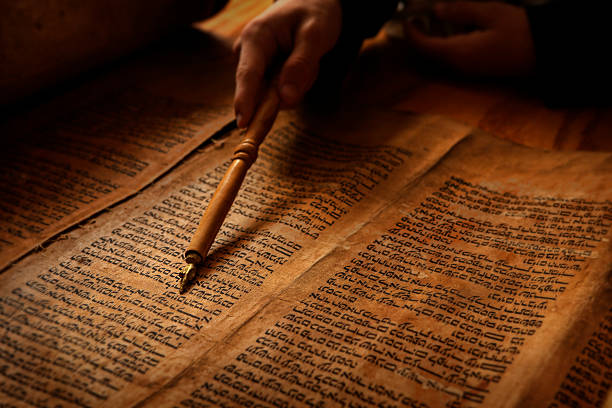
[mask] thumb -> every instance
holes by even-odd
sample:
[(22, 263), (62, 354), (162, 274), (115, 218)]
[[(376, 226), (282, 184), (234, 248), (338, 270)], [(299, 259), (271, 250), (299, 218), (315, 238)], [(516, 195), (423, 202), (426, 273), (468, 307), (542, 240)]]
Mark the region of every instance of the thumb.
[(494, 4), (487, 2), (461, 1), (456, 2), (451, 2), (437, 3), (434, 7), (434, 12), (439, 19), (446, 22), (463, 25), (471, 25), (483, 28), (491, 28), (496, 17), (497, 9)]

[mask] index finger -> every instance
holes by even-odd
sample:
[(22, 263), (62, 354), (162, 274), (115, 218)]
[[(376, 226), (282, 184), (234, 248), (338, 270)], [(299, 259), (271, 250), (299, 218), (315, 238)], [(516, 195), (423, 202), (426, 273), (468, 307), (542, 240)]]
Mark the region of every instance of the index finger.
[(275, 38), (268, 30), (255, 24), (250, 24), (243, 32), (241, 36), (239, 48), (240, 52), (236, 73), (236, 87), (234, 99), (234, 103), (237, 125), (242, 128), (247, 126), (251, 119), (254, 113), (265, 73), (277, 50), (277, 46)]

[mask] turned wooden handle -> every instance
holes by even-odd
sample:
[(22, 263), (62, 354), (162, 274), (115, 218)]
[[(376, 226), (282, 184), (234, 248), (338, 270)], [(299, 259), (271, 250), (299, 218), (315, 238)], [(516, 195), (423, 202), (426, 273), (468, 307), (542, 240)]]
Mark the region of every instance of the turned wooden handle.
[(279, 109), (280, 100), (275, 86), (270, 86), (256, 112), (246, 132), (244, 137), (235, 149), (231, 164), (216, 190), (185, 253), (185, 258), (188, 263), (197, 264), (203, 262), (218, 232), (226, 217), (246, 175), (247, 171), (257, 158), (259, 146), (263, 141), (273, 124)]

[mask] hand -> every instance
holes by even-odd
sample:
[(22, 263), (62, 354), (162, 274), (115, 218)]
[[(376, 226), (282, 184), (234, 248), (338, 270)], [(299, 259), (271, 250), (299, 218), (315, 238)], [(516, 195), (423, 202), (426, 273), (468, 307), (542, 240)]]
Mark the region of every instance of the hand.
[(484, 2), (456, 1), (458, 2), (438, 3), (434, 6), (435, 15), (442, 21), (465, 26), (476, 26), (476, 30), (466, 34), (459, 34), (444, 38), (425, 35), (411, 24), (406, 25), (405, 31), (408, 41), (419, 51), (425, 55), (449, 65), (454, 68), (467, 74), (491, 76), (503, 76), (526, 75), (535, 69), (535, 54), (533, 41), (526, 13), (523, 8), (498, 2)]
[(236, 75), (236, 85), (234, 103), (237, 125), (242, 128), (247, 126), (253, 115), (258, 102), (264, 76), (271, 64), (280, 57), (288, 56), (282, 64), (279, 75), (278, 88), (282, 107), (287, 108), (295, 106), (312, 86), (317, 76), (321, 57), (333, 48), (339, 37), (342, 21), (342, 12), (339, 0), (279, 0), (245, 27), (235, 45), (235, 50), (240, 54)]

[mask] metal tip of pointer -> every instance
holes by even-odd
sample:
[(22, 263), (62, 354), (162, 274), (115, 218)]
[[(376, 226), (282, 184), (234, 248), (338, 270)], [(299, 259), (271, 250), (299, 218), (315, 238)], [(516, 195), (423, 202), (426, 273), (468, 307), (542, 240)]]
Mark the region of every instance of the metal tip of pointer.
[(191, 281), (194, 278), (196, 269), (196, 265), (192, 263), (189, 263), (184, 267), (183, 272), (181, 279), (179, 283), (179, 293), (181, 294), (185, 293), (186, 290), (188, 285)]

